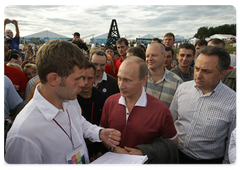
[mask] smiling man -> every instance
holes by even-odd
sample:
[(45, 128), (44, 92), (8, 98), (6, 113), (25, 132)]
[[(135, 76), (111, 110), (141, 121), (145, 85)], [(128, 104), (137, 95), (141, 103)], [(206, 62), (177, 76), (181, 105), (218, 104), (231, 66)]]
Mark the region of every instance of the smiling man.
[(193, 80), (193, 76), (194, 70), (191, 66), (191, 64), (194, 59), (195, 52), (195, 48), (192, 44), (188, 43), (184, 43), (180, 45), (177, 53), (178, 65), (174, 68), (171, 71), (179, 76), (184, 82), (187, 81)]
[(230, 64), (230, 57), (227, 51), (220, 47), (208, 46), (201, 49), (197, 55), (196, 58), (194, 74), (194, 80), (181, 84), (175, 94), (170, 108), (178, 134), (180, 163), (222, 163), (225, 157), (224, 163), (228, 158), (228, 147), (231, 134), (236, 125), (236, 93), (231, 89), (222, 83), (220, 79), (225, 75)]
[(148, 80), (146, 84), (144, 85), (146, 93), (150, 94), (159, 99), (163, 102), (169, 107), (171, 103), (176, 90), (183, 81), (182, 80), (182, 79), (172, 72), (171, 72), (165, 67), (164, 66), (164, 59), (165, 49), (163, 45), (159, 43), (153, 43), (147, 48), (146, 55), (146, 62), (148, 66), (149, 70), (148, 76)]
[(119, 144), (121, 132), (111, 129), (103, 129), (88, 122), (81, 114), (82, 112), (76, 99), (78, 94), (84, 85), (83, 77), (88, 64), (86, 58), (80, 49), (74, 44), (64, 40), (51, 40), (40, 48), (37, 54), (37, 68), (40, 80), (41, 83), (36, 87), (33, 98), (17, 116), (7, 136), (6, 145), (6, 151), (5, 160), (9, 163), (26, 163), (30, 164), (34, 163), (43, 164), (52, 164), (56, 163), (60, 164), (73, 163), (89, 163), (88, 153), (84, 138), (88, 138), (94, 142), (104, 142), (114, 146)]

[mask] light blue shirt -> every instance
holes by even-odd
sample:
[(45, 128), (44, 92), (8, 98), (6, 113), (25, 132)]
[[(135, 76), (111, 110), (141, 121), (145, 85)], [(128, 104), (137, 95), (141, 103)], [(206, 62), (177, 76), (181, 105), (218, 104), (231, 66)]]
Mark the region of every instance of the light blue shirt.
[(11, 81), (8, 77), (4, 75), (4, 118), (5, 118), (9, 115), (9, 111), (15, 108), (18, 104), (22, 102), (23, 100), (19, 95), (15, 89), (12, 82)]

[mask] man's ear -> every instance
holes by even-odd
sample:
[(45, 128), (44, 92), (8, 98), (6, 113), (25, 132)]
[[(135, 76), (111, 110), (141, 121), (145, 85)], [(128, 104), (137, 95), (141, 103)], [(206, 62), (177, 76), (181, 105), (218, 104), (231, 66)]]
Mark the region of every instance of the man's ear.
[(226, 74), (228, 70), (223, 70), (222, 72), (221, 70), (219, 77), (220, 79)]
[(148, 79), (148, 75), (146, 75), (142, 80), (142, 86), (145, 85)]
[(61, 81), (61, 77), (56, 73), (54, 72), (52, 72), (48, 74), (47, 77), (46, 77), (49, 84), (54, 87), (59, 85), (59, 84)]

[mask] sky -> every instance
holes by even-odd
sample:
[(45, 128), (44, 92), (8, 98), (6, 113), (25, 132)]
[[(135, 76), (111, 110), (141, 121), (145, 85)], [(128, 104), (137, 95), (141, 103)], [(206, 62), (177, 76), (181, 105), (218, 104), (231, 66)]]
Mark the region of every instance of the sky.
[[(203, 26), (214, 27), (225, 24), (236, 24), (236, 10), (234, 6), (230, 5), (144, 5), (94, 5), (90, 4), (86, 5), (16, 5), (6, 4), (4, 11), (4, 18), (14, 19), (18, 21), (20, 32), (20, 36), (22, 37), (46, 30), (54, 32), (71, 38), (74, 32), (79, 32), (82, 37), (90, 36), (94, 35), (95, 36), (109, 32), (112, 19), (116, 19), (119, 31), (121, 36), (127, 36), (131, 35), (138, 36), (149, 34), (161, 36), (168, 32), (172, 32), (176, 35), (179, 35), (188, 38), (193, 37), (199, 28)], [(7, 29), (15, 30), (14, 24), (8, 24)]]

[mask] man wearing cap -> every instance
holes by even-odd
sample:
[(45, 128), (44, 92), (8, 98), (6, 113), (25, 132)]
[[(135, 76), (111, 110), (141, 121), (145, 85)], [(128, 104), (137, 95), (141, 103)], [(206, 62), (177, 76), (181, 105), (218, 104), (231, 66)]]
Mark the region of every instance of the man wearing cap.
[(72, 35), (74, 36), (72, 42), (77, 45), (80, 49), (84, 49), (86, 52), (88, 49), (88, 48), (86, 44), (86, 42), (85, 44), (81, 38), (80, 40), (80, 33), (76, 32)]

